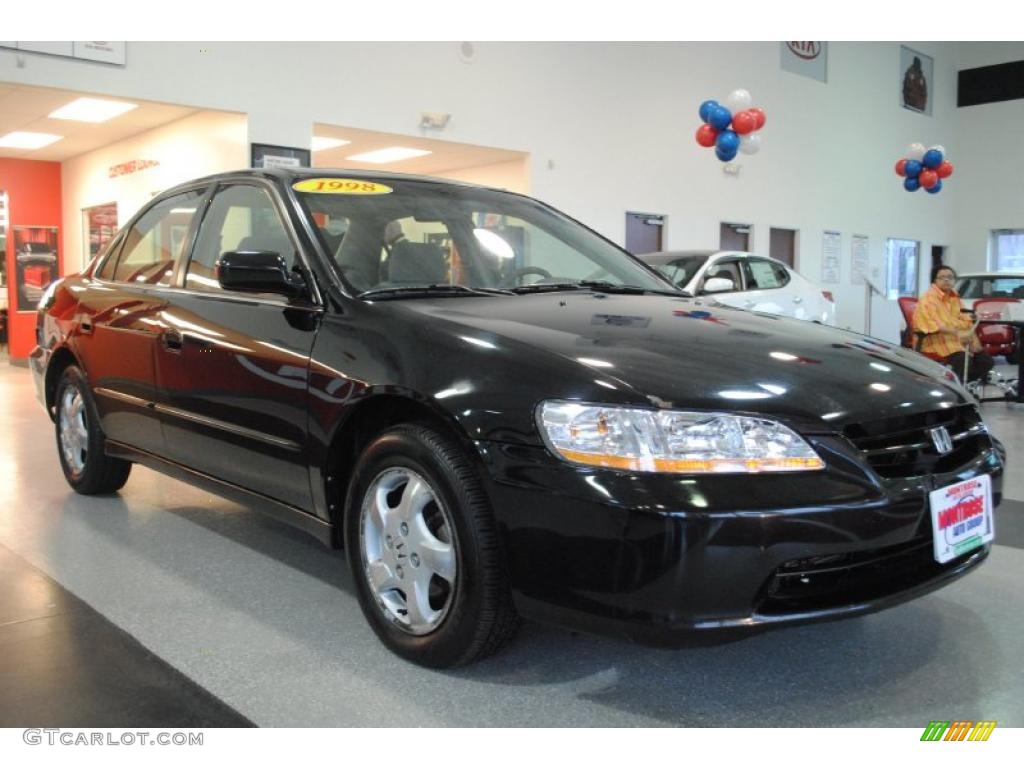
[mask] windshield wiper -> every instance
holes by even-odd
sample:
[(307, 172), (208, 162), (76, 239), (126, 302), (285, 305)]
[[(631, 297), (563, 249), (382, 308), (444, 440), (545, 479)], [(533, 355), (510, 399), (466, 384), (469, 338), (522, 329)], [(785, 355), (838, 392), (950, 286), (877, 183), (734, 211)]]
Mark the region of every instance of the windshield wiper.
[(667, 289), (663, 290), (646, 288), (640, 286), (625, 284), (617, 284), (605, 281), (582, 280), (573, 282), (557, 283), (539, 283), (515, 288), (511, 290), (517, 294), (576, 290), (589, 290), (606, 293), (623, 294), (652, 294), (672, 296), (684, 296), (684, 292)]
[(376, 298), (430, 296), (434, 297), (449, 296), (482, 295), (514, 295), (512, 291), (494, 288), (473, 287), (457, 284), (431, 284), (423, 286), (407, 286), (375, 288), (359, 293), (356, 298)]

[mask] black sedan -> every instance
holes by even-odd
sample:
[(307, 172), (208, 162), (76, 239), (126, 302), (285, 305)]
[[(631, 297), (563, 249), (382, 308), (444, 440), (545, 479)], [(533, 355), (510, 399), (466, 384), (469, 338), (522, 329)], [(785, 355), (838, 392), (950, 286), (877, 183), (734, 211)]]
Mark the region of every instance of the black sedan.
[(1003, 463), (973, 401), (944, 369), (911, 352), (868, 337), (688, 297), (640, 261), (565, 215), (522, 195), (427, 178), (319, 170), (261, 170), (219, 175), (180, 185), (149, 202), (85, 271), (52, 284), (41, 301), (32, 365), (40, 398), (53, 420), (65, 479), (80, 494), (115, 493), (136, 462), (257, 507), (347, 551), (363, 611), (375, 631), (393, 652), (436, 668), (468, 663), (501, 647), (525, 617), (657, 643), (681, 643), (699, 632), (746, 630), (862, 614), (926, 593), (980, 565), (991, 547), (993, 507), (1000, 502)]

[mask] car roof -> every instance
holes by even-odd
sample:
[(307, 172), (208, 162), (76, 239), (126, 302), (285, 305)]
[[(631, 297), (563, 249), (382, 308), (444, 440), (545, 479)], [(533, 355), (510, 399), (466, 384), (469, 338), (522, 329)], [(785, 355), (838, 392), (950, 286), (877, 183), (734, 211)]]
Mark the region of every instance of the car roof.
[(424, 182), (450, 186), (507, 191), (492, 187), (436, 177), (412, 174), (407, 174), (384, 171), (373, 171), (337, 168), (318, 168), (299, 167), (295, 168), (248, 168), (223, 172), (193, 179), (179, 186), (191, 186), (201, 183), (213, 183), (224, 180), (236, 180), (241, 177), (276, 179), (286, 184), (309, 178), (332, 177), (340, 177), (360, 179)]

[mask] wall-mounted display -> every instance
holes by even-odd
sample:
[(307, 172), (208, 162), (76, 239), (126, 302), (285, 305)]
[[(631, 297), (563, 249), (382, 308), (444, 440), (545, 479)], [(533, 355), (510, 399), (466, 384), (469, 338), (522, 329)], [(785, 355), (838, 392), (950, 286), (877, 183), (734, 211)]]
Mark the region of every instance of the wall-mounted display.
[(311, 151), (307, 149), (252, 143), (251, 148), (251, 168), (286, 168), (311, 167)]
[(900, 47), (900, 84), (901, 104), (904, 108), (930, 115), (932, 114), (930, 91), (932, 86), (933, 64), (932, 58), (905, 46)]
[(116, 202), (83, 209), (83, 221), (85, 253), (84, 263), (88, 263), (104, 250), (106, 246), (117, 232), (118, 227)]
[(23, 312), (35, 311), (42, 295), (46, 288), (58, 275), (58, 227), (16, 226), (11, 229), (10, 242), (14, 252), (15, 285), (17, 289), (17, 311)]

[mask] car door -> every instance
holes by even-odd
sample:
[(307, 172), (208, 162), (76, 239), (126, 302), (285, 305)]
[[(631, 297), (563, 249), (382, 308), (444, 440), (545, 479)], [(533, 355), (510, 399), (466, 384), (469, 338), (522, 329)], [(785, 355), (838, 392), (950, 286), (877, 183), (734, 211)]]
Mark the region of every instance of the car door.
[(177, 276), (178, 289), (160, 313), (161, 333), (156, 349), (156, 370), (162, 401), (160, 407), (167, 453), (173, 461), (231, 483), (302, 508), (310, 508), (307, 450), (307, 389), (309, 360), (322, 309), (311, 299), (289, 299), (282, 295), (228, 291), (219, 286), (215, 266), (223, 253), (231, 251), (274, 251), (284, 257), (290, 267), (302, 272), (310, 286), (312, 278), (300, 254), (300, 241), (276, 192), (269, 183), (252, 182), (224, 184), (215, 191), (199, 226), (191, 258)]
[(164, 449), (161, 427), (153, 406), (156, 396), (154, 359), (160, 314), (167, 304), (167, 292), (175, 268), (182, 259), (204, 197), (202, 189), (181, 193), (157, 202), (138, 216), (113, 245), (97, 273), (79, 297), (75, 350), (91, 384), (104, 432), (108, 438), (159, 455)]
[(746, 289), (743, 295), (743, 306), (751, 310), (803, 319), (811, 319), (812, 313), (817, 307), (805, 306), (813, 297), (808, 297), (798, 290), (796, 282), (784, 265), (769, 259), (751, 256), (740, 264), (744, 274)]

